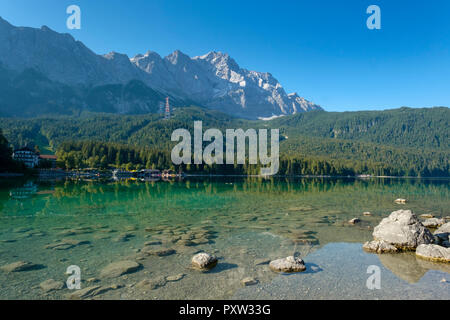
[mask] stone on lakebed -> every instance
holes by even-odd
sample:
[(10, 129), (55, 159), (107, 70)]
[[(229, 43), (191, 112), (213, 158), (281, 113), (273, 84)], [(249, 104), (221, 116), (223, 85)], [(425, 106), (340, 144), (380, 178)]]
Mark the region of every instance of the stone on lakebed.
[(301, 272), (306, 270), (306, 265), (305, 267), (304, 262), (301, 258), (297, 257), (297, 258), (290, 256), (285, 258), (274, 260), (269, 263), (269, 266), (272, 271), (279, 272), (285, 272), (289, 273), (296, 272)]
[(113, 278), (118, 277), (122, 275), (134, 272), (138, 270), (141, 266), (141, 264), (137, 263), (138, 262), (128, 260), (124, 260), (124, 261), (113, 262), (100, 271), (100, 277), (105, 278)]
[(204, 270), (208, 270), (216, 266), (218, 261), (216, 257), (207, 253), (199, 253), (192, 257), (192, 265), (195, 269)]

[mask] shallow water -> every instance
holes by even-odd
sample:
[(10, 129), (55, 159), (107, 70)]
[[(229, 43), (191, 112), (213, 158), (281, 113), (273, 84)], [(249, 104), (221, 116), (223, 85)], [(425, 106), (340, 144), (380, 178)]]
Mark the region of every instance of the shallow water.
[[(0, 299), (65, 299), (75, 291), (66, 289), (44, 292), (38, 285), (45, 280), (52, 279), (65, 282), (68, 276), (64, 273), (69, 265), (78, 265), (81, 270), (82, 287), (118, 285), (90, 298), (99, 299), (408, 299), (450, 299), (450, 265), (417, 260), (414, 254), (380, 255), (365, 253), (361, 244), (370, 239), (373, 228), (389, 213), (400, 208), (410, 209), (417, 214), (430, 213), (438, 217), (450, 216), (449, 180), (387, 179), (294, 179), (190, 178), (183, 181), (166, 182), (30, 181), (24, 182), (0, 180), (0, 266), (22, 260), (37, 264), (42, 267), (27, 271), (9, 273), (0, 271)], [(285, 257), (298, 252), (305, 261), (308, 271), (298, 274), (285, 275), (273, 273), (263, 261)], [(143, 266), (136, 272), (108, 279), (100, 277), (100, 271), (110, 263), (121, 260), (136, 260)], [(203, 273), (189, 269), (191, 257), (200, 250), (219, 256), (219, 264), (209, 272)], [(381, 271), (381, 289), (369, 290), (366, 285), (369, 265), (379, 266)], [(145, 248), (173, 248), (177, 253), (167, 256), (147, 256), (140, 251), (148, 241), (158, 243)], [(159, 280), (159, 287), (153, 289), (135, 285), (144, 279)], [(248, 276), (258, 280), (258, 284), (244, 287), (240, 281)], [(179, 281), (160, 280), (178, 274), (184, 275)], [(407, 198), (407, 205), (393, 204), (396, 198)], [(349, 225), (348, 220), (357, 217), (363, 221), (356, 225)], [(72, 240), (82, 240), (81, 244), (67, 245)], [(362, 216), (365, 211), (371, 212), (372, 216)]]

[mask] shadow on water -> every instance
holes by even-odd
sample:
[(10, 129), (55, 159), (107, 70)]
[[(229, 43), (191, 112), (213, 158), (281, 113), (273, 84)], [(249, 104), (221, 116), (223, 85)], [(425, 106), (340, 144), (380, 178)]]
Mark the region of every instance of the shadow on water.
[(303, 273), (310, 274), (318, 273), (323, 271), (323, 269), (321, 267), (314, 263), (305, 263), (306, 269)]
[(218, 273), (232, 269), (237, 268), (238, 268), (238, 266), (237, 264), (229, 263), (223, 262), (225, 263), (218, 263), (216, 267), (208, 271), (207, 273), (213, 274)]

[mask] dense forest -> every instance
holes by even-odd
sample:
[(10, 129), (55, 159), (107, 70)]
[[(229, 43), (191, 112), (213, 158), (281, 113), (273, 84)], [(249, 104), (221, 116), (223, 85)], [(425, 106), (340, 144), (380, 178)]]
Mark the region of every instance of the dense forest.
[(10, 171), (11, 172), (23, 172), (24, 168), (22, 164), (13, 161), (12, 156), (12, 149), (11, 149), (7, 140), (4, 136), (1, 129), (0, 130), (0, 172)]
[[(68, 169), (93, 168), (122, 168), (127, 170), (148, 168), (157, 169), (171, 169), (188, 173), (217, 174), (259, 174), (261, 165), (215, 165), (209, 166), (204, 164), (200, 165), (189, 165), (174, 166), (170, 160), (170, 149), (156, 149), (144, 147), (138, 147), (113, 143), (85, 141), (70, 141), (61, 144), (57, 152), (59, 166)], [(443, 157), (428, 163), (426, 157), (420, 156), (408, 158), (408, 156), (393, 153), (388, 149), (385, 155), (387, 159), (395, 159), (396, 161), (383, 162), (383, 161), (344, 159), (334, 159), (327, 157), (318, 157), (305, 155), (285, 154), (280, 155), (280, 168), (278, 174), (283, 175), (323, 175), (344, 176), (361, 174), (407, 176), (448, 176), (449, 168), (444, 155), (438, 155)], [(379, 158), (384, 158), (380, 153)]]
[(260, 169), (257, 165), (214, 166), (192, 165), (175, 168), (170, 161), (170, 151), (176, 143), (170, 141), (171, 133), (178, 128), (185, 128), (192, 131), (194, 120), (203, 120), (203, 130), (216, 127), (224, 132), (226, 128), (279, 128), (281, 141), (280, 148), (280, 174), (323, 175), (345, 175), (364, 174), (410, 176), (450, 176), (449, 159), (450, 151), (449, 128), (450, 110), (446, 108), (411, 109), (405, 108), (383, 111), (333, 113), (321, 111), (315, 111), (282, 117), (269, 121), (252, 121), (235, 118), (216, 111), (195, 107), (176, 109), (171, 120), (163, 120), (160, 114), (148, 114), (139, 116), (89, 113), (85, 113), (78, 117), (68, 116), (25, 119), (5, 118), (0, 120), (6, 136), (14, 147), (37, 145), (42, 153), (57, 153), (61, 168), (120, 167), (129, 169), (150, 168), (171, 168), (191, 173), (258, 174)]

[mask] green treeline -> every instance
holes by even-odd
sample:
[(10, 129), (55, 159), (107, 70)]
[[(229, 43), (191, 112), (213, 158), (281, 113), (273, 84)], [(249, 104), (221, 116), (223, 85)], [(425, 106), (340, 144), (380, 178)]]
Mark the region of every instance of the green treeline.
[[(59, 165), (65, 168), (80, 168), (95, 167), (102, 168), (117, 167), (129, 169), (151, 168), (180, 170), (173, 166), (170, 160), (170, 152), (175, 143), (171, 141), (171, 134), (175, 129), (184, 128), (192, 132), (194, 121), (202, 120), (204, 132), (207, 128), (217, 128), (223, 132), (227, 129), (280, 129), (280, 165), (279, 174), (297, 175), (349, 175), (360, 174), (410, 176), (450, 176), (450, 131), (449, 127), (450, 109), (442, 107), (419, 109), (404, 108), (382, 111), (344, 112), (340, 113), (320, 111), (301, 113), (268, 121), (237, 119), (217, 111), (194, 107), (176, 109), (168, 122), (159, 114), (127, 115), (88, 113), (78, 116), (66, 116), (22, 119), (14, 118), (1, 118), (1, 124), (5, 135), (14, 148), (26, 146), (33, 148), (36, 144), (41, 151), (46, 150), (56, 152), (60, 160)], [(184, 172), (209, 174), (258, 174), (260, 167), (253, 165), (212, 165), (188, 165), (181, 168)]]
[[(57, 152), (59, 166), (66, 169), (95, 168), (107, 169), (112, 168), (121, 168), (129, 170), (148, 168), (157, 169), (171, 169), (193, 174), (233, 174), (256, 175), (260, 173), (261, 165), (220, 165), (214, 164), (210, 166), (205, 164), (197, 165), (192, 164), (177, 166), (172, 164), (170, 156), (170, 149), (155, 149), (144, 147), (139, 147), (115, 143), (111, 143), (87, 141), (69, 141), (61, 144)], [(412, 164), (411, 159), (403, 158), (404, 163), (391, 162), (361, 161), (349, 159), (333, 159), (320, 157), (280, 154), (280, 166), (278, 174), (283, 175), (321, 175), (344, 176), (362, 174), (406, 176), (448, 176), (449, 170), (448, 163), (442, 159), (441, 167), (433, 162), (427, 164), (424, 159), (417, 160), (416, 166)], [(402, 159), (400, 155), (391, 154), (394, 159)]]

